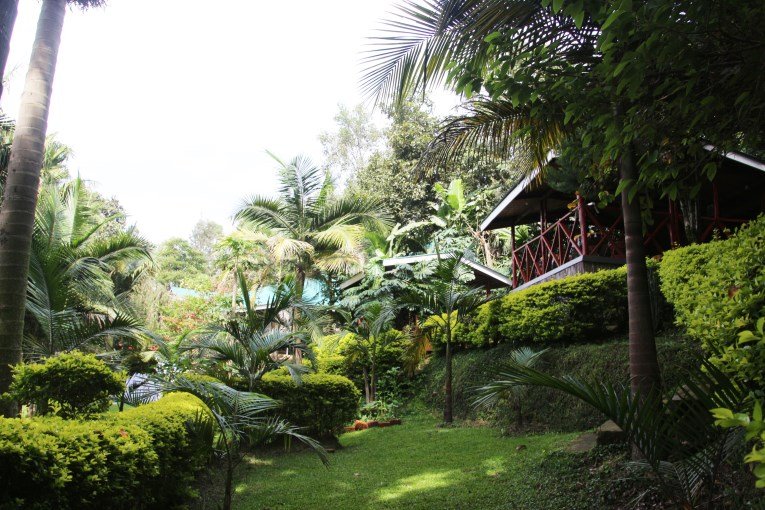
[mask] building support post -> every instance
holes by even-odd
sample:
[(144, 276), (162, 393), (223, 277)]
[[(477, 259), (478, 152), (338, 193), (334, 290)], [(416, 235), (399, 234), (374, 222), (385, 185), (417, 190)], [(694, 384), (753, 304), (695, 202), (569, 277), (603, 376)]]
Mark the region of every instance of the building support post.
[(518, 269), (516, 266), (515, 243), (515, 224), (511, 224), (511, 258), (512, 280), (512, 284), (513, 288), (517, 288), (517, 273)]

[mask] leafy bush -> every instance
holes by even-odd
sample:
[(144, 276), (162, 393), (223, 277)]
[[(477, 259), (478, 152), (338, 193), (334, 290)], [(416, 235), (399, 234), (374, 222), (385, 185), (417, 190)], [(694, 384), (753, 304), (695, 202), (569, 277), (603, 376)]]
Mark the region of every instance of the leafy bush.
[[(515, 347), (507, 343), (494, 348), (484, 349), (473, 349), (456, 353), (453, 362), (454, 392), (454, 413), (457, 418), (475, 420), (483, 420), (505, 429), (517, 429), (515, 399), (500, 401), (495, 408), (487, 410), (475, 409), (472, 404), (476, 397), (475, 389), (491, 381), (499, 365), (506, 361)], [(556, 376), (569, 375), (577, 377), (591, 377), (596, 373), (605, 383), (628, 384), (628, 341), (620, 340), (599, 344), (587, 344), (551, 347), (540, 359), (536, 368)], [(541, 388), (525, 388), (521, 397), (524, 429), (538, 431), (578, 431), (599, 425), (605, 420), (600, 414), (587, 405), (558, 391)], [(691, 362), (695, 344), (682, 336), (662, 336), (657, 339), (658, 354), (664, 383), (670, 387), (679, 383), (678, 374)], [(428, 407), (437, 410), (443, 406), (443, 392), (444, 356), (433, 356), (414, 384), (420, 389), (418, 396)]]
[[(627, 331), (627, 306), (626, 267), (557, 279), (517, 291), (483, 305), (456, 327), (454, 337), (457, 343), (470, 344), (486, 347), (504, 342), (519, 343), (549, 343), (590, 341), (611, 336)], [(440, 336), (436, 334), (431, 338), (435, 345), (442, 343)]]
[(43, 417), (31, 419), (0, 419), (0, 508), (68, 509), (115, 508), (160, 508), (175, 507), (194, 492), (190, 489), (194, 473), (206, 460), (211, 445), (194, 442), (199, 438), (189, 433), (189, 423), (207, 419), (198, 400), (186, 395), (169, 395), (156, 402), (121, 413), (105, 415), (101, 419), (87, 421), (65, 420), (58, 417)]
[(304, 427), (307, 434), (322, 437), (331, 436), (341, 431), (342, 427), (357, 416), (361, 394), (357, 387), (346, 377), (328, 374), (309, 374), (302, 377), (302, 382), (299, 386), (287, 375), (272, 373), (265, 375), (256, 385), (255, 391), (282, 402), (282, 406), (277, 412), (279, 416), (300, 427)]
[(124, 379), (122, 375), (113, 372), (108, 366), (93, 355), (74, 351), (47, 358), (39, 363), (20, 364), (14, 367), (14, 379), (10, 390), (15, 399), (27, 403), (36, 403), (39, 414), (57, 414), (63, 418), (86, 417), (106, 410), (109, 405), (109, 396), (121, 393), (124, 388)]
[(754, 330), (757, 318), (765, 316), (765, 230), (765, 215), (760, 217), (741, 229), (730, 239), (681, 248), (665, 253), (660, 269), (661, 287), (668, 301), (674, 306), (677, 323), (685, 328), (691, 336), (701, 341), (703, 347), (717, 364), (740, 374), (744, 379), (752, 381), (761, 388), (765, 385), (765, 344), (741, 339), (738, 334), (744, 330)]
[[(324, 338), (322, 345), (316, 352), (317, 368), (319, 372), (344, 376), (351, 380), (362, 391), (364, 387), (363, 376), (363, 368), (365, 364), (369, 367), (368, 357), (360, 355), (354, 344), (357, 340), (351, 335), (338, 336), (332, 335)], [(404, 361), (409, 343), (408, 337), (401, 331), (392, 329), (383, 333), (377, 342), (376, 363), (376, 369), (378, 376), (393, 368), (401, 366)]]

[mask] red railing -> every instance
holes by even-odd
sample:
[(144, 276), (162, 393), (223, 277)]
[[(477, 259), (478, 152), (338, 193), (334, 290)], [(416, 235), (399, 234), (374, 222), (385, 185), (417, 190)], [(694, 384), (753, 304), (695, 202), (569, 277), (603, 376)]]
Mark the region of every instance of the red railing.
[[(612, 206), (599, 211), (592, 205), (585, 204), (580, 198), (576, 207), (555, 222), (544, 227), (538, 235), (512, 250), (512, 279), (514, 288), (529, 282), (552, 271), (581, 256), (593, 256), (623, 259), (625, 254), (621, 208)], [(682, 216), (677, 205), (670, 200), (667, 211), (653, 211), (652, 222), (643, 238), (647, 254), (659, 254), (672, 247), (687, 244), (687, 240), (682, 230)], [(747, 220), (720, 216), (715, 189), (713, 216), (700, 216), (698, 242), (704, 242), (717, 235), (723, 236)]]
[[(620, 258), (624, 256), (623, 238), (621, 232), (622, 221), (620, 212), (615, 219), (604, 225), (592, 206), (583, 205), (567, 213), (555, 222), (547, 226), (536, 236), (513, 250), (513, 266), (512, 273), (513, 287), (517, 287), (551, 271), (583, 255), (592, 255), (615, 258)], [(586, 231), (586, 236), (581, 235)]]

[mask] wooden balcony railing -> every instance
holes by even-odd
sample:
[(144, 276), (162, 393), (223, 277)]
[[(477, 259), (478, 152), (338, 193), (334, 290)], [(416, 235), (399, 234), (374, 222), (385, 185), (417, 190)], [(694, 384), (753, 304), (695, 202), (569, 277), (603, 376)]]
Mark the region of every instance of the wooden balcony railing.
[[(552, 271), (581, 256), (591, 256), (624, 259), (625, 253), (621, 208), (612, 206), (599, 211), (592, 205), (585, 204), (582, 199), (578, 198), (576, 207), (551, 224), (543, 225), (541, 233), (525, 243), (512, 249), (512, 279), (514, 288), (529, 282)], [(652, 224), (648, 226), (644, 239), (644, 245), (648, 254), (659, 254), (672, 247), (688, 243), (683, 232), (681, 211), (676, 203), (669, 201), (667, 210), (652, 212)], [(720, 216), (716, 188), (714, 188), (713, 216), (700, 216), (698, 242), (706, 242), (716, 235), (723, 236), (747, 220)]]

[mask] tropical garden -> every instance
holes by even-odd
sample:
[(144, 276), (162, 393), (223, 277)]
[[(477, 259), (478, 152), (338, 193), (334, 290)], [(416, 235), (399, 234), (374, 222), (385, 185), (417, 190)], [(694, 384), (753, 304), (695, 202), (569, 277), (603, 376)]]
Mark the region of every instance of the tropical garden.
[[(743, 187), (761, 210), (736, 228), (716, 228), (710, 242), (674, 246), (650, 258), (643, 237), (652, 225), (651, 209), (657, 201), (679, 203), (692, 241), (691, 210), (705, 210), (699, 191), (724, 170), (730, 154), (743, 154), (765, 170), (765, 5), (760, 1), (402, 0), (370, 39), (359, 84), (370, 101), (353, 109), (342, 106), (322, 137), (323, 161), (296, 154), (269, 154), (279, 187), (274, 194), (243, 193), (228, 226), (201, 219), (190, 234), (151, 244), (128, 219), (124, 206), (72, 172), (70, 147), (46, 130), (59, 46), (68, 7), (101, 7), (100, 0), (43, 0), (19, 116), (0, 120), (0, 508), (384, 508), (577, 509), (762, 508), (765, 496), (765, 188)], [(514, 288), (507, 282), (519, 263), (514, 248), (542, 236), (546, 221), (488, 231), (481, 224), (512, 188), (533, 178), (579, 200), (620, 211), (624, 256), (618, 266)], [(0, 7), (0, 72), (5, 67), (18, 1)], [(434, 114), (428, 93), (437, 85), (455, 93), (463, 103), (447, 118)]]

